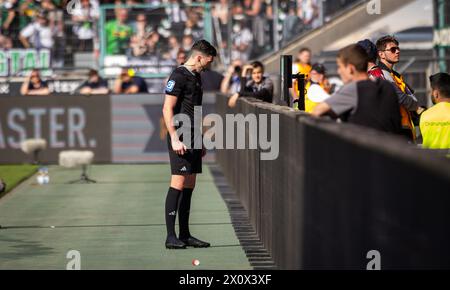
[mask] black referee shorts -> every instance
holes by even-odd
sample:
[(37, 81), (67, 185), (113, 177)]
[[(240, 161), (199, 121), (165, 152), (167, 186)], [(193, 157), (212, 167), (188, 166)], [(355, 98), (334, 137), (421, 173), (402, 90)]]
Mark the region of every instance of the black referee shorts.
[(184, 155), (178, 155), (173, 149), (171, 143), (170, 137), (168, 134), (167, 138), (169, 155), (171, 168), (171, 175), (181, 175), (202, 174), (202, 149), (188, 149)]

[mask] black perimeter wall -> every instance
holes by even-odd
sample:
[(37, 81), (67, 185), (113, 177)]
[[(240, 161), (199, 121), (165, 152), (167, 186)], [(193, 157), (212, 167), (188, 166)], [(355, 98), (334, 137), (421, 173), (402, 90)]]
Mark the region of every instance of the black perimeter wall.
[[(250, 99), (240, 99), (236, 108), (228, 109), (226, 97), (217, 96), (217, 113), (223, 117), (227, 114), (279, 114), (280, 122), (279, 130), (280, 142), (279, 158), (272, 161), (261, 161), (261, 150), (217, 150), (217, 160), (229, 182), (234, 188), (247, 211), (252, 225), (261, 241), (272, 257), (278, 269), (348, 269), (365, 270), (369, 261), (366, 254), (373, 249), (380, 252), (382, 269), (450, 269), (450, 160), (441, 155), (409, 145), (401, 139), (365, 128), (347, 124), (338, 124), (332, 121), (312, 119), (303, 113)], [(248, 126), (244, 129), (248, 136)]]

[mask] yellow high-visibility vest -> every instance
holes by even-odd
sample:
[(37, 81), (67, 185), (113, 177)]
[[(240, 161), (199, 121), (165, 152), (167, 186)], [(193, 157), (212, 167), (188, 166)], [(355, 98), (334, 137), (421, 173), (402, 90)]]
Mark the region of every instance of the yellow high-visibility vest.
[(423, 138), (423, 147), (431, 149), (450, 149), (450, 103), (446, 102), (441, 102), (443, 103), (439, 103), (423, 113), (422, 113), (420, 121), (420, 127)]
[[(306, 75), (305, 78), (306, 79), (308, 79), (310, 73), (312, 68), (311, 65), (307, 64), (305, 65), (298, 63), (300, 64), (297, 64), (298, 69), (298, 73)], [(298, 85), (296, 81), (294, 83), (294, 87), (295, 93), (297, 96), (298, 92)]]

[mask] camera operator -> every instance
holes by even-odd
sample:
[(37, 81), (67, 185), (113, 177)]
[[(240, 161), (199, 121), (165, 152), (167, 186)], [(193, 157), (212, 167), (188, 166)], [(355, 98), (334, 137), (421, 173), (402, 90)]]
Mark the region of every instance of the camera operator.
[[(229, 100), (228, 105), (232, 108), (236, 106), (237, 101), (239, 97), (250, 97), (255, 98), (261, 100), (265, 102), (272, 103), (273, 99), (274, 86), (270, 78), (264, 76), (264, 67), (262, 63), (258, 61), (256, 61), (249, 65), (244, 66), (242, 74), (241, 83), (241, 88), (240, 92), (232, 95)], [(251, 74), (251, 78), (246, 77)]]
[(237, 59), (238, 60), (234, 60), (228, 69), (221, 84), (221, 93), (226, 94), (234, 94), (239, 92), (241, 88), (241, 79), (242, 65), (242, 61)]

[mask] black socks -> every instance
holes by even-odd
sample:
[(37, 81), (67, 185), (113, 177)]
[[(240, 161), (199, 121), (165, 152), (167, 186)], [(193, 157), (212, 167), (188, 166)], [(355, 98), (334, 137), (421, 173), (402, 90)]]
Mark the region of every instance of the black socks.
[(186, 239), (190, 237), (189, 224), (189, 217), (190, 213), (191, 201), (193, 189), (186, 188), (182, 191), (178, 190), (174, 188), (170, 187), (167, 194), (165, 206), (165, 214), (167, 233), (167, 237), (176, 237), (175, 228), (175, 223), (176, 219), (177, 211), (179, 212), (179, 228), (180, 232), (179, 237), (181, 239)]
[(165, 209), (165, 215), (167, 232), (167, 236), (170, 237), (176, 237), (175, 228), (176, 215), (178, 207), (178, 201), (182, 192), (179, 190), (170, 187), (166, 198)]
[(189, 224), (189, 217), (190, 213), (191, 201), (193, 190), (194, 189), (185, 188), (182, 193), (182, 195), (179, 208), (179, 228), (180, 230), (179, 239), (182, 240), (186, 239), (190, 237)]

